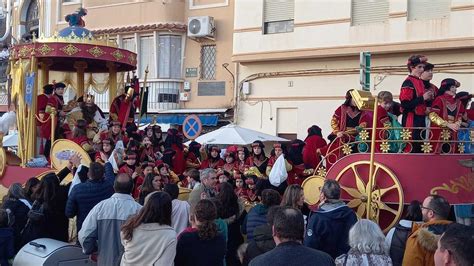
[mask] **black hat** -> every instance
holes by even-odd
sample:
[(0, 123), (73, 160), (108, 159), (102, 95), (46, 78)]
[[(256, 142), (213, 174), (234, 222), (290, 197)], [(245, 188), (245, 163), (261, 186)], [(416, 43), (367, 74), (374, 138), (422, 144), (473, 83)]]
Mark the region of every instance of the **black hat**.
[(443, 80), (442, 80), (440, 88), (439, 88), (437, 96), (441, 96), (442, 95), (452, 87), (450, 86), (453, 86), (460, 87), (461, 83), (456, 80), (452, 78), (447, 78)]

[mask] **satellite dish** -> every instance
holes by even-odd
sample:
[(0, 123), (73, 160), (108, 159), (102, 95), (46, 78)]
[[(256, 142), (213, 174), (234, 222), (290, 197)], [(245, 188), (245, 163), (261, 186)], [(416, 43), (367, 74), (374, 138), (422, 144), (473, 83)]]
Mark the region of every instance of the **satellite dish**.
[(200, 32), (201, 26), (201, 22), (197, 19), (192, 19), (189, 24), (189, 31), (194, 34), (198, 34)]

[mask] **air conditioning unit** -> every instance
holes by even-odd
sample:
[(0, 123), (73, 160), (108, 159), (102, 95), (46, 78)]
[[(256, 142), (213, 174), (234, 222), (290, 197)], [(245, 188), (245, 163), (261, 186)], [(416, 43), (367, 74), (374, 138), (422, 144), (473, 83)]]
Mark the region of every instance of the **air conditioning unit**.
[(188, 33), (188, 37), (214, 37), (215, 33), (215, 29), (214, 18), (209, 16), (199, 16), (195, 17), (189, 17), (188, 20)]
[(189, 101), (190, 97), (190, 93), (188, 92), (180, 92), (179, 99), (181, 102), (185, 102)]

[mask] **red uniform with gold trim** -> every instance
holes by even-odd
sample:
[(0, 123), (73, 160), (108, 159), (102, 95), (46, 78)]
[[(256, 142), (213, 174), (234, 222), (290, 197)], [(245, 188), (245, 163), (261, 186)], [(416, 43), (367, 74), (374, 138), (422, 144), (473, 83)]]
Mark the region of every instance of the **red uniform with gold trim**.
[[(434, 100), (431, 108), (431, 112), (437, 114), (438, 117), (447, 122), (452, 123), (461, 122), (463, 116), (465, 112), (465, 110), (460, 100), (456, 99), (450, 95), (444, 94), (439, 96)], [(432, 124), (431, 129), (433, 136), (432, 140), (439, 141), (433, 145), (433, 149), (436, 153), (445, 152), (454, 153), (458, 148), (456, 143), (449, 143), (450, 148), (442, 148), (447, 145), (442, 142), (448, 142), (451, 140), (457, 140), (457, 133), (444, 126), (435, 123), (432, 118)], [(445, 134), (449, 133), (450, 137), (444, 140), (442, 135), (443, 129), (446, 129)]]
[(201, 164), (200, 169), (204, 169), (209, 168), (216, 169), (221, 168), (223, 167), (225, 163), (223, 159), (219, 158), (218, 160), (214, 161), (212, 161), (209, 159), (204, 160)]
[[(60, 123), (59, 113), (63, 108), (64, 102), (62, 98), (55, 94), (53, 94), (50, 98), (49, 96), (45, 109), (51, 108), (55, 108), (57, 112), (56, 118), (57, 120), (57, 124), (56, 128), (57, 130)], [(50, 119), (45, 123), (41, 124), (40, 129), (41, 137), (48, 139), (52, 138), (51, 137), (51, 121)], [(50, 115), (50, 114), (45, 112), (43, 120), (49, 119)]]

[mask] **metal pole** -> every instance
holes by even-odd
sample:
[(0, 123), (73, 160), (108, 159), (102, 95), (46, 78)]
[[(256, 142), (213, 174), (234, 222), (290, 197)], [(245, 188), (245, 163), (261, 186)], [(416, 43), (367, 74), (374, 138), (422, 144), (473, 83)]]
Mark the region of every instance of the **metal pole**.
[(371, 140), (370, 162), (369, 175), (368, 181), (367, 202), (367, 218), (373, 220), (371, 216), (372, 193), (372, 189), (374, 180), (373, 173), (374, 175), (374, 159), (375, 147), (376, 127), (377, 117), (378, 101), (377, 97), (374, 97), (374, 103), (373, 120)]

